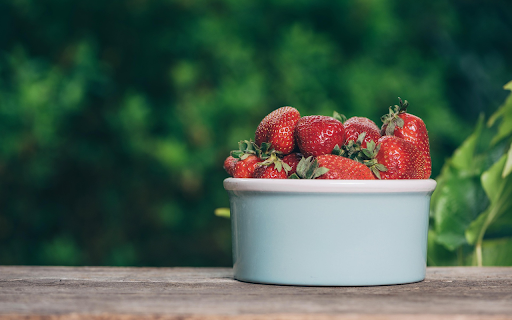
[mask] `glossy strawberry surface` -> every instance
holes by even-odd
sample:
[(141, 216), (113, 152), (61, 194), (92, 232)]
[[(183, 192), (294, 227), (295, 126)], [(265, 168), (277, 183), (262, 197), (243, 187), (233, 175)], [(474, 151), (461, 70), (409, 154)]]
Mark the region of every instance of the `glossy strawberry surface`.
[(372, 141), (376, 143), (381, 136), (380, 130), (378, 126), (371, 120), (365, 117), (351, 117), (343, 123), (345, 131), (346, 137), (346, 143), (349, 141), (356, 141), (361, 133), (366, 132), (365, 137), (361, 146), (366, 149), (367, 142)]
[(243, 160), (240, 160), (236, 162), (233, 174), (233, 177), (238, 178), (252, 178), (255, 170), (259, 162), (261, 162), (261, 159), (254, 155), (249, 155), (248, 157)]
[(379, 140), (380, 149), (376, 156), (376, 160), (387, 168), (387, 171), (380, 172), (381, 178), (384, 179), (424, 179), (426, 167), (424, 156), (420, 150), (415, 145), (408, 141), (396, 136), (382, 136)]
[(320, 179), (332, 179), (355, 180), (374, 180), (375, 178), (371, 171), (368, 167), (361, 163), (351, 159), (340, 156), (330, 154), (320, 155), (322, 156), (317, 157), (318, 163), (320, 167), (324, 167), (329, 169), (329, 171), (317, 178)]
[(258, 165), (255, 170), (254, 173), (253, 178), (268, 179), (287, 179), (288, 176), (285, 170), (283, 169), (280, 170), (276, 169), (274, 164), (272, 164), (267, 166), (265, 165)]
[[(425, 161), (424, 179), (428, 179), (431, 174), (431, 161), (429, 141), (428, 134), (426, 127), (422, 119), (414, 115), (407, 113), (403, 113), (398, 115), (405, 122), (402, 128), (396, 126), (394, 131), (394, 135), (412, 143), (421, 151), (424, 157)], [(382, 126), (382, 132), (385, 132), (386, 126)]]
[(409, 105), (408, 101), (399, 98), (399, 104), (389, 108), (389, 113), (382, 116), (381, 118), (383, 122), (381, 130), (381, 135), (393, 135), (403, 139), (412, 143), (420, 150), (423, 155), (425, 162), (424, 174), (422, 178), (427, 179), (431, 176), (431, 162), (429, 141), (428, 134), (425, 124), (421, 118), (407, 112)]
[(228, 156), (225, 160), (223, 166), (227, 173), (231, 176), (234, 176), (235, 166), (238, 161), (238, 159), (233, 157), (234, 156)]
[(319, 156), (325, 154), (330, 154), (336, 145), (341, 146), (345, 143), (345, 130), (343, 124), (339, 121), (331, 117), (325, 116), (306, 116), (301, 118), (297, 123), (295, 130), (295, 135), (298, 146), (301, 152), (305, 157), (312, 156)]
[(300, 113), (293, 107), (286, 106), (275, 110), (266, 116), (260, 123), (255, 132), (255, 142), (259, 147), (264, 142), (270, 142), (272, 148), (286, 155), (292, 152), (295, 147), (294, 129), (300, 117)]

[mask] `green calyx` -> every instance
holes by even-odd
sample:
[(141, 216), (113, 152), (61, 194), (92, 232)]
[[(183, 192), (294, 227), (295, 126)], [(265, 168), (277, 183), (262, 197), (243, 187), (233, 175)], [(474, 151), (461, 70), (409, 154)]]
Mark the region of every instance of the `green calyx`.
[(404, 124), (404, 120), (398, 116), (401, 114), (406, 113), (409, 104), (407, 100), (403, 101), (400, 97), (398, 97), (399, 101), (399, 105), (395, 105), (394, 107), (389, 106), (389, 113), (382, 116), (381, 119), (384, 125), (387, 126), (385, 131), (385, 135), (394, 135), (394, 131), (396, 127), (403, 128)]
[(255, 143), (255, 147), (261, 158), (268, 158), (273, 151), (276, 153), (272, 148), (271, 143), (267, 142), (263, 142), (259, 148)]
[(366, 165), (378, 179), (382, 179), (381, 178), (380, 172), (384, 172), (388, 169), (382, 164), (377, 161), (376, 157), (380, 149), (380, 145), (376, 145), (374, 141), (368, 141), (366, 148), (362, 149), (360, 157), (358, 161)]
[(296, 173), (292, 174), (288, 179), (315, 179), (328, 172), (330, 169), (323, 167), (319, 167), (318, 160), (310, 156), (307, 158), (302, 158), (298, 164), (297, 167)]
[(251, 140), (243, 140), (238, 143), (240, 149), (236, 150), (232, 150), (230, 154), (235, 158), (242, 160), (244, 160), (251, 155), (258, 155), (257, 149), (258, 149), (257, 145)]
[(344, 145), (340, 147), (336, 145), (331, 153), (336, 155), (343, 156), (349, 158), (353, 160), (357, 160), (358, 155), (362, 152), (363, 148), (361, 147), (363, 143), (366, 136), (366, 132), (360, 133), (356, 141), (350, 140)]
[(347, 119), (347, 117), (346, 116), (335, 111), (334, 112), (332, 117), (337, 120), (341, 122), (343, 124)]
[(287, 174), (292, 168), (286, 163), (281, 160), (282, 152), (275, 151), (272, 147), (271, 143), (263, 142), (260, 147), (252, 140), (243, 140), (238, 143), (240, 149), (231, 151), (231, 156), (240, 160), (244, 160), (251, 155), (255, 155), (256, 156), (263, 161), (258, 163), (261, 165), (268, 166), (273, 164), (279, 173), (283, 168)]
[(237, 159), (243, 160), (251, 155), (255, 155), (259, 158), (263, 160), (270, 158), (273, 154), (277, 155), (281, 155), (283, 153), (276, 151), (272, 148), (271, 143), (263, 142), (260, 147), (252, 140), (243, 140), (239, 142), (239, 149), (231, 151), (230, 155)]
[(287, 174), (292, 168), (280, 158), (279, 158), (277, 153), (274, 151), (270, 153), (270, 154), (264, 161), (259, 163), (261, 165), (268, 166), (274, 164), (274, 166), (279, 173), (280, 171), (284, 169)]
[(362, 144), (366, 135), (366, 132), (362, 132), (358, 137), (356, 141), (351, 140), (346, 144), (341, 147), (337, 146), (333, 149), (332, 154), (342, 156), (354, 160), (363, 164), (370, 168), (370, 169), (378, 179), (382, 179), (380, 173), (388, 170), (383, 164), (378, 163), (376, 157), (380, 149), (380, 145), (376, 145), (376, 143), (372, 140), (368, 141), (365, 148), (362, 147)]

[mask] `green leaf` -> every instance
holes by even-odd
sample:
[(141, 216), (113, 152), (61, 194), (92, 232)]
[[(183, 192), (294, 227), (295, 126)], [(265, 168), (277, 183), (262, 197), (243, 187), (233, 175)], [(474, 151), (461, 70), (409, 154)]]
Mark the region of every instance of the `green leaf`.
[(376, 143), (372, 140), (369, 140), (371, 141), (367, 142), (366, 148), (372, 155), (371, 157), (375, 156), (379, 150), (380, 149), (380, 145), (378, 145), (376, 149)]
[(390, 136), (394, 135), (395, 126), (395, 122), (391, 121), (386, 128), (385, 133), (386, 135)]
[(377, 178), (378, 179), (380, 180), (381, 178), (380, 172), (376, 166), (375, 166), (371, 167), (372, 174), (373, 173)]
[(507, 179), (502, 179), (502, 173), (503, 173), (508, 156), (505, 155), (500, 158), (500, 160), (494, 164), (491, 168), (482, 174), (481, 179), (483, 187), (488, 197), (492, 203), (496, 203), (500, 199), (503, 192), (503, 188), (506, 184)]
[(487, 209), (478, 216), (469, 226), (465, 232), (465, 235), (466, 239), (469, 244), (473, 245), (478, 241), (478, 237), (484, 225), (488, 218), (490, 210), (488, 209)]
[(341, 155), (343, 152), (339, 146), (340, 145), (335, 145), (335, 146), (332, 151), (331, 154), (337, 155)]
[(451, 176), (444, 183), (439, 185), (435, 192), (436, 197), (432, 204), (435, 221), (434, 227), (437, 234), (438, 243), (443, 245), (450, 250), (454, 250), (461, 245), (466, 243), (465, 231), (472, 222), (486, 207), (488, 203), (486, 196), (480, 184), (478, 177), (474, 177), (460, 176), (460, 172), (455, 169)]
[(512, 143), (511, 146), (510, 145), (509, 150), (507, 156), (507, 161), (506, 161), (504, 169), (502, 173), (502, 177), (505, 178), (512, 172)]
[(294, 173), (287, 178), (289, 179), (300, 179), (300, 177), (295, 173)]
[(482, 135), (484, 127), (484, 118), (482, 114), (477, 123), (475, 131), (466, 139), (460, 147), (456, 149), (450, 161), (453, 166), (459, 170), (464, 171), (461, 173), (466, 173), (470, 175), (478, 175), (481, 165), (475, 162), (476, 160), (475, 155), (479, 140)]
[(382, 164), (378, 163), (376, 164), (375, 165), (376, 169), (380, 171), (386, 172), (387, 170), (386, 166)]
[(489, 202), (481, 185), (479, 176), (482, 169), (482, 164), (478, 157), (475, 155), (479, 141), (483, 138), (484, 120), (481, 116), (475, 130), (454, 153), (451, 159), (447, 160), (441, 172), (441, 174), (437, 179), (438, 185), (432, 197), (431, 208), (438, 243), (450, 250), (454, 250), (467, 242), (466, 230), (473, 220), (487, 208)]
[(307, 169), (310, 163), (312, 156), (311, 156), (307, 158), (305, 158), (303, 157), (299, 162), (297, 166), (296, 172), (299, 177), (305, 177)]
[(233, 151), (231, 151), (231, 156), (233, 156), (235, 158), (240, 158), (243, 154), (244, 156), (244, 152), (235, 150)]
[(315, 171), (312, 177), (312, 179), (315, 179), (328, 172), (329, 170), (328, 168), (324, 167), (318, 167)]
[(512, 203), (512, 198), (508, 197), (510, 191), (512, 193), (512, 178), (507, 175), (504, 180), (505, 165), (509, 162), (508, 158), (511, 153), (509, 152), (504, 155), (492, 166), (488, 170), (482, 174), (481, 178), (483, 187), (492, 204), (504, 204), (508, 203), (505, 200), (510, 200)]
[(477, 265), (482, 265), (483, 261), (483, 242), (485, 234), (488, 228), (498, 221), (505, 215), (509, 218), (512, 213), (512, 175), (509, 175), (505, 178), (501, 178), (507, 161), (508, 155), (504, 154), (501, 159), (485, 172), (481, 175), (481, 182), (486, 194), (490, 201), (490, 205), (488, 209), (472, 223), (466, 231), (466, 237), (469, 243), (475, 243), (475, 249)]
[(346, 116), (335, 111), (333, 113), (333, 118), (341, 122), (342, 123), (343, 123), (347, 120)]
[(260, 149), (262, 153), (266, 153), (270, 150), (271, 146), (271, 143), (267, 142), (262, 142)]
[(362, 153), (369, 159), (371, 159), (373, 156), (373, 154), (367, 149), (362, 149)]
[[(506, 138), (510, 138), (512, 135), (512, 94), (509, 94), (504, 104), (490, 117), (488, 122), (488, 126), (493, 126), (499, 119), (500, 122), (498, 126), (498, 132), (492, 140), (491, 143), (493, 145), (502, 140)], [(503, 86), (506, 89), (512, 91), (512, 81)]]
[(512, 214), (505, 214), (496, 218), (494, 222), (487, 228), (484, 238), (487, 239), (498, 238), (512, 236)]
[(483, 241), (482, 246), (482, 255), (483, 261), (482, 265), (489, 266), (512, 266), (512, 237), (508, 237), (504, 238), (488, 240)]
[(436, 232), (433, 230), (429, 230), (428, 235), (428, 243), (427, 258), (427, 262), (429, 266), (454, 266), (459, 264), (457, 260), (457, 252), (446, 249), (444, 246), (439, 244), (438, 241)]
[[(362, 144), (365, 138), (367, 133), (365, 132), (363, 132), (359, 134), (357, 140), (355, 141), (359, 144)], [(372, 142), (374, 141), (372, 140), (371, 140)]]
[(314, 176), (315, 172), (315, 171), (318, 167), (318, 160), (315, 158), (307, 170), (305, 177), (305, 178), (310, 179)]
[(491, 203), (489, 208), (476, 220), (471, 224), (466, 233), (466, 237), (471, 244), (482, 239), (487, 228), (504, 213), (512, 214), (512, 175), (508, 175), (506, 178), (502, 178), (502, 174), (509, 155), (504, 155), (501, 159), (485, 172), (481, 175), (481, 183)]

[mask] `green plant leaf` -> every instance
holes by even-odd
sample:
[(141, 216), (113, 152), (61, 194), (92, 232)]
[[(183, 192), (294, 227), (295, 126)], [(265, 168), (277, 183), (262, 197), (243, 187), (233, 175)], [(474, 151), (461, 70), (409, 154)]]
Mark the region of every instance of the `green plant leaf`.
[(502, 179), (502, 174), (504, 170), (507, 161), (508, 155), (505, 155), (500, 158), (500, 160), (494, 164), (491, 168), (482, 174), (481, 179), (483, 187), (488, 197), (493, 204), (501, 200), (504, 186), (506, 186), (506, 180)]
[(508, 151), (507, 158), (504, 169), (502, 173), (502, 177), (505, 178), (512, 172), (512, 144), (511, 144)]
[(455, 170), (451, 177), (436, 189), (436, 200), (433, 204), (435, 222), (434, 224), (438, 243), (443, 245), (450, 250), (454, 250), (461, 245), (466, 243), (465, 231), (475, 218), (487, 207), (488, 201), (479, 181), (478, 177), (473, 177), (461, 176), (459, 172)]
[(465, 233), (467, 228), (478, 215), (487, 208), (489, 202), (483, 189), (480, 183), (479, 176), (482, 170), (482, 162), (475, 154), (485, 126), (483, 117), (480, 117), (475, 130), (454, 153), (451, 159), (447, 160), (442, 170), (440, 175), (437, 179), (438, 185), (432, 197), (431, 208), (431, 214), (434, 219), (434, 229), (436, 232), (436, 241), (450, 250), (454, 250), (467, 242)]
[(485, 222), (488, 218), (489, 213), (490, 209), (487, 209), (478, 216), (470, 225), (467, 229), (465, 233), (466, 239), (469, 244), (473, 245), (477, 242), (479, 234), (485, 223)]
[(490, 201), (490, 207), (483, 213), (470, 225), (466, 231), (466, 238), (468, 242), (476, 245), (475, 250), (477, 265), (482, 265), (483, 261), (483, 244), (484, 236), (488, 228), (492, 226), (496, 221), (500, 221), (503, 215), (507, 215), (506, 220), (512, 213), (512, 175), (508, 175), (505, 179), (502, 176), (508, 156), (508, 154), (506, 154), (490, 168), (481, 175), (481, 182), (486, 194)]
[[(504, 139), (512, 136), (512, 93), (507, 98), (504, 104), (490, 117), (488, 122), (488, 126), (493, 126), (499, 119), (498, 132), (494, 137), (491, 142), (493, 145)], [(512, 81), (504, 85), (504, 89), (511, 90), (512, 92)]]
[(318, 161), (315, 157), (307, 170), (306, 169), (306, 173), (305, 178), (310, 179), (314, 176), (315, 172), (315, 171), (318, 167)]
[(439, 245), (436, 232), (433, 230), (429, 230), (428, 235), (428, 247), (427, 262), (429, 266), (439, 266), (444, 265), (442, 266), (450, 265), (454, 266), (458, 264), (457, 261), (457, 256), (456, 252), (446, 249), (443, 245)]
[(512, 214), (505, 214), (496, 218), (494, 222), (487, 228), (485, 235), (485, 239), (499, 238), (512, 236)]
[(347, 119), (347, 117), (346, 116), (335, 111), (333, 113), (333, 118), (341, 122), (342, 123), (344, 123)]
[(324, 167), (318, 167), (314, 172), (313, 177), (312, 175), (312, 179), (315, 179), (328, 172), (329, 170), (328, 168)]
[(462, 174), (474, 175), (478, 175), (481, 164), (476, 162), (479, 160), (475, 155), (479, 141), (482, 136), (484, 128), (484, 118), (482, 114), (477, 123), (475, 130), (463, 143), (460, 147), (456, 149), (450, 161), (449, 165), (451, 164), (455, 168), (461, 171)]
[(306, 176), (307, 168), (309, 167), (312, 156), (307, 157), (309, 158), (305, 158), (303, 157), (299, 162), (296, 169), (296, 172), (299, 177), (304, 177)]
[(342, 155), (343, 151), (339, 146), (340, 145), (335, 145), (335, 146), (332, 151), (331, 154), (338, 155)]
[(482, 249), (483, 265), (490, 266), (512, 266), (512, 237), (505, 237), (507, 238), (502, 238), (483, 241), (482, 245)]
[(473, 244), (477, 242), (479, 238), (483, 238), (483, 235), (492, 222), (500, 217), (504, 213), (512, 209), (512, 176), (508, 175), (505, 179), (502, 178), (502, 174), (509, 155), (504, 155), (501, 159), (485, 172), (482, 175), (481, 179), (482, 185), (491, 203), (490, 207), (477, 218), (470, 226), (466, 232), (466, 237), (469, 243)]

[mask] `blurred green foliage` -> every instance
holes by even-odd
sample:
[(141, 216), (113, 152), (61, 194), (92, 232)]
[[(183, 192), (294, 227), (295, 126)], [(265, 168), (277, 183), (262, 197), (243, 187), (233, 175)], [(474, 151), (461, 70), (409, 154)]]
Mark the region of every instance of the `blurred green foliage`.
[(410, 112), (423, 118), (430, 132), (434, 177), (438, 174), (445, 159), (472, 131), (479, 114), (491, 115), (506, 97), (501, 85), (509, 81), (512, 69), (512, 15), (508, 0), (480, 1), (435, 1), (375, 0), (343, 1), (321, 0), (277, 1), (201, 0), (109, 1), (3, 0), (0, 7), (0, 264), (227, 266), (231, 264), (230, 221), (213, 216), (214, 209), (229, 204), (223, 185), (222, 161), (241, 139), (251, 138), (258, 123), (269, 112), (284, 105), (293, 105), (304, 115), (341, 113), (368, 117), (377, 122), (399, 95), (411, 102)]

